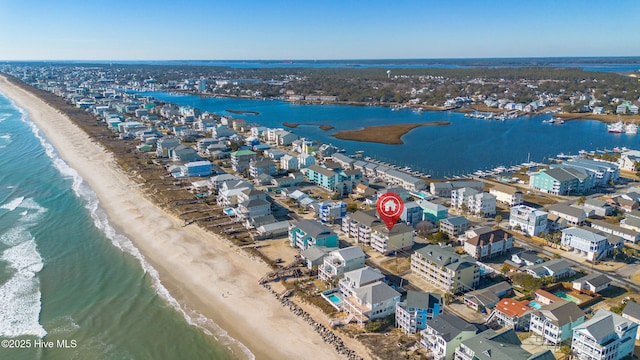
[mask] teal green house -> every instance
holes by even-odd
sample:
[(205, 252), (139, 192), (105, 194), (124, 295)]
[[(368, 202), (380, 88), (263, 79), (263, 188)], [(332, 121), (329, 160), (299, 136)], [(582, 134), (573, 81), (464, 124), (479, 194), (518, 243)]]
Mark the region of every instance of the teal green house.
[(594, 176), (573, 168), (555, 168), (551, 169), (544, 169), (530, 175), (530, 187), (536, 190), (551, 194), (558, 195), (580, 194), (592, 189), (596, 184)]
[(427, 200), (418, 200), (417, 203), (422, 208), (423, 214), (423, 220), (429, 221), (435, 225), (437, 225), (439, 221), (448, 218), (448, 208), (442, 205), (431, 202)]
[(313, 220), (300, 220), (290, 225), (288, 236), (292, 247), (304, 250), (312, 246), (321, 246), (329, 248), (338, 248), (338, 236), (331, 229), (317, 221)]

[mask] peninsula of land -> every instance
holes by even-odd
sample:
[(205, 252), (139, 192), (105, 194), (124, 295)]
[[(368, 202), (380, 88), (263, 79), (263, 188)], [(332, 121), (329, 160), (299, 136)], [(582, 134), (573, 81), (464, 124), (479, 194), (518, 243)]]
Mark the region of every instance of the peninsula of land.
[[(0, 91), (27, 111), (30, 117), (66, 162), (81, 176), (96, 193), (111, 222), (129, 238), (159, 274), (160, 281), (180, 304), (181, 310), (209, 332), (220, 335), (226, 333), (240, 342), (227, 344), (238, 357), (252, 357), (248, 350), (258, 359), (285, 359), (304, 358), (310, 355), (324, 359), (337, 359), (342, 357), (314, 331), (313, 327), (280, 303), (268, 290), (258, 284), (258, 279), (270, 270), (268, 266), (232, 245), (224, 238), (194, 225), (184, 227), (182, 221), (150, 201), (137, 182), (118, 165), (118, 159), (97, 142), (101, 139), (92, 139), (68, 117), (38, 97), (0, 76)], [(216, 323), (196, 321), (204, 317)], [(366, 352), (359, 348), (358, 353), (365, 357)], [(277, 284), (272, 284), (276, 291), (281, 291)]]
[(301, 125), (313, 126), (317, 126), (322, 130), (327, 131), (333, 129), (334, 127), (330, 125), (309, 124), (303, 124), (288, 122), (283, 122), (283, 126), (290, 128), (296, 128), (300, 126)]
[(435, 121), (437, 122), (432, 122), (412, 124), (400, 124), (377, 126), (371, 126), (356, 130), (348, 130), (336, 132), (330, 136), (332, 136), (338, 139), (364, 142), (368, 142), (384, 144), (397, 145), (403, 144), (401, 137), (416, 128), (427, 126), (443, 126), (451, 124), (445, 121)]

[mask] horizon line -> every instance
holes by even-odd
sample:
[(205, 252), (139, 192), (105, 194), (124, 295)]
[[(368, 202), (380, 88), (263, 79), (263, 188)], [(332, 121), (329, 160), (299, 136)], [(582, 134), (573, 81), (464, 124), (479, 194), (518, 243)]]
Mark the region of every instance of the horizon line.
[(324, 62), (337, 61), (341, 62), (346, 61), (430, 61), (453, 60), (513, 60), (536, 59), (635, 59), (640, 59), (640, 55), (612, 55), (614, 56), (600, 55), (595, 56), (525, 56), (503, 57), (445, 57), (423, 58), (358, 58), (312, 59), (295, 58), (263, 59), (14, 59), (10, 60), (6, 59), (0, 59), (0, 62), (122, 62), (131, 61), (140, 62), (145, 61), (158, 62), (163, 61), (167, 62), (188, 61), (209, 61), (232, 62)]

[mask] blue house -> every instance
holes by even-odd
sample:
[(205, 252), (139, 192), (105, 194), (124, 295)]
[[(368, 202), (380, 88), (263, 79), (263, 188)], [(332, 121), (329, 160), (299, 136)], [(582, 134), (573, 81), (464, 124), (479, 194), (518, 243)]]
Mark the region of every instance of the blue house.
[(404, 331), (408, 334), (413, 334), (420, 330), (425, 329), (427, 320), (431, 320), (437, 316), (442, 312), (444, 305), (443, 300), (441, 295), (436, 293), (429, 293), (413, 291), (409, 290), (405, 301), (396, 303), (396, 326)]
[(186, 170), (186, 176), (191, 177), (202, 177), (211, 175), (212, 165), (210, 161), (204, 160), (206, 161), (201, 161), (189, 162), (184, 165)]
[(289, 228), (289, 232), (288, 236), (292, 247), (304, 250), (311, 246), (322, 246), (328, 248), (338, 248), (338, 236), (328, 227), (314, 220), (301, 220), (292, 224)]

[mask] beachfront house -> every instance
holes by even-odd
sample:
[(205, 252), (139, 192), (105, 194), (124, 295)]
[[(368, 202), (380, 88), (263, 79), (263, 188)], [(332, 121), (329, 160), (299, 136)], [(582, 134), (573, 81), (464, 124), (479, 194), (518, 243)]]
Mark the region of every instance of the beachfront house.
[(474, 259), (467, 255), (459, 256), (451, 246), (429, 245), (415, 251), (411, 257), (411, 268), (412, 272), (424, 279), (439, 289), (445, 292), (456, 293), (469, 291), (474, 289), (478, 286), (480, 279), (480, 269)]
[(324, 281), (329, 281), (337, 279), (347, 272), (365, 267), (365, 254), (357, 245), (345, 248), (331, 251), (324, 259), (323, 264), (318, 267), (318, 278)]
[(289, 229), (288, 238), (292, 247), (303, 250), (311, 246), (322, 246), (330, 248), (338, 248), (338, 236), (331, 229), (320, 223), (314, 220), (299, 220), (299, 221), (292, 223)]
[(384, 255), (388, 255), (396, 252), (410, 250), (414, 243), (413, 229), (409, 226), (403, 223), (396, 223), (390, 230), (384, 225), (374, 227), (371, 236), (371, 247), (376, 251)]
[(339, 280), (338, 286), (341, 296), (345, 298), (353, 296), (355, 289), (371, 284), (384, 281), (385, 277), (379, 270), (367, 266), (360, 268), (343, 273), (344, 276)]
[(444, 313), (432, 319), (426, 321), (425, 329), (420, 332), (420, 344), (434, 360), (449, 360), (453, 359), (455, 350), (460, 346), (461, 342), (474, 336), (478, 330), (475, 326), (467, 322), (456, 315)]
[(558, 345), (571, 339), (574, 327), (583, 323), (586, 319), (586, 315), (574, 302), (562, 300), (546, 305), (535, 305), (540, 307), (532, 313), (529, 327), (530, 331), (542, 338), (544, 342), (554, 345)]
[(637, 334), (638, 324), (612, 312), (604, 309), (599, 309), (592, 318), (579, 325), (574, 327), (571, 345), (571, 349), (575, 358), (580, 359), (601, 360), (630, 358), (634, 354), (635, 340)]
[(525, 205), (519, 205), (510, 208), (509, 227), (512, 229), (521, 231), (531, 236), (536, 236), (547, 230), (547, 219), (548, 213)]
[(441, 294), (415, 291), (408, 290), (404, 301), (401, 301), (396, 304), (395, 315), (396, 326), (408, 334), (413, 334), (426, 328), (426, 322), (436, 317), (442, 312), (444, 304)]
[(373, 320), (386, 317), (394, 313), (396, 305), (401, 300), (401, 294), (382, 281), (371, 284), (354, 289), (352, 296), (344, 298), (343, 308), (348, 314), (345, 322), (348, 323), (354, 320), (362, 327), (367, 322)]

